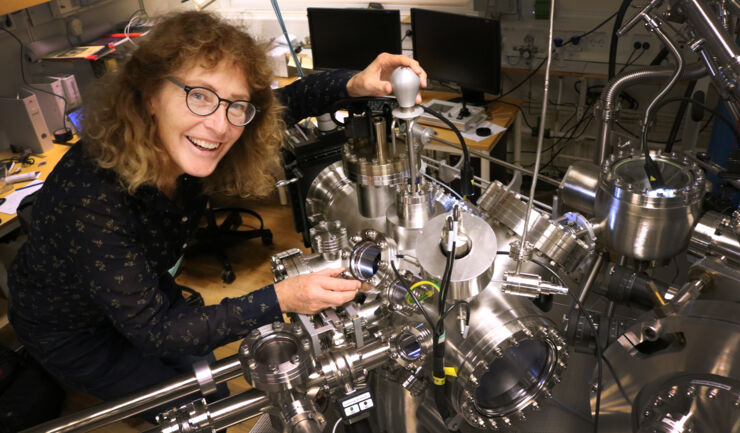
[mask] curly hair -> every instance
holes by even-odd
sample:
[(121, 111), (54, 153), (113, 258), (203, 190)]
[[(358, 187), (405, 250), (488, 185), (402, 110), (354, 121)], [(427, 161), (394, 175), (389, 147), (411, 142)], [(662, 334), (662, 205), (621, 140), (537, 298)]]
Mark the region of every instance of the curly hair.
[(101, 167), (115, 170), (131, 194), (141, 185), (161, 185), (171, 160), (159, 139), (156, 123), (147, 110), (147, 97), (158, 91), (166, 77), (183, 68), (196, 64), (212, 69), (223, 61), (230, 61), (243, 71), (246, 77), (251, 101), (261, 110), (211, 174), (203, 180), (205, 194), (216, 192), (238, 196), (264, 195), (272, 189), (273, 181), (269, 171), (277, 164), (278, 149), (284, 128), (281, 118), (282, 107), (278, 103), (270, 87), (272, 72), (267, 59), (266, 45), (257, 43), (250, 35), (209, 13), (190, 11), (168, 15), (149, 32), (120, 70), (101, 80), (93, 91), (84, 112), (82, 133), (87, 154)]

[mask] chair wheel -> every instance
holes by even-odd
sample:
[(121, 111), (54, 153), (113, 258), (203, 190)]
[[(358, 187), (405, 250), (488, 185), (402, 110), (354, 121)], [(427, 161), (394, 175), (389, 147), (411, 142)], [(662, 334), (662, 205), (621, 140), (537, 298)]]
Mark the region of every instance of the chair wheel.
[(271, 232), (272, 231), (267, 230), (263, 232), (261, 238), (264, 246), (268, 246), (272, 245), (273, 241), (273, 236)]
[(230, 269), (222, 269), (220, 276), (221, 276), (222, 281), (228, 284), (232, 283), (235, 279), (235, 275), (233, 271)]

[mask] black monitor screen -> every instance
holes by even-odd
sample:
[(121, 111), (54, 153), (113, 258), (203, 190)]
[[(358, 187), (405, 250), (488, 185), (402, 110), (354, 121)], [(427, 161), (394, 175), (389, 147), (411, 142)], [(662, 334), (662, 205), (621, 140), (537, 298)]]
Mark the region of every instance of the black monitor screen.
[(462, 87), (464, 98), (467, 91), (486, 92), (494, 94), (500, 93), (501, 68), (501, 34), (499, 22), (492, 19), (411, 8), (411, 16), (414, 57), (426, 71), (430, 79), (457, 83)]
[(401, 55), (400, 16), (399, 10), (344, 9), (322, 8), (307, 8), (312, 53), (314, 68), (319, 69), (346, 69), (363, 70), (379, 53), (386, 52)]

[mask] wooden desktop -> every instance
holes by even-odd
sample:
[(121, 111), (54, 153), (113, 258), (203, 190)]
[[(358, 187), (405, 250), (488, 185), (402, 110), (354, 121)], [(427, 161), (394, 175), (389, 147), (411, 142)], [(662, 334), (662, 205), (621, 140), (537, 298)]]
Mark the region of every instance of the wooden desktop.
[[(22, 182), (13, 184), (13, 190), (3, 193), (0, 197), (5, 197), (11, 194), (16, 190), (32, 183), (45, 180), (62, 157), (71, 146), (62, 144), (55, 144), (52, 149), (44, 153), (30, 156), (35, 162), (31, 165), (21, 167), (21, 173), (40, 171), (41, 173), (38, 178), (31, 181)], [(20, 227), (17, 214), (16, 213), (10, 214), (0, 212), (0, 237), (5, 236)], [(15, 155), (8, 151), (0, 152), (0, 159), (9, 158)], [(20, 164), (15, 165), (20, 167)]]
[[(520, 147), (521, 131), (521, 123), (520, 108), (523, 103), (522, 99), (506, 98), (505, 103), (494, 102), (487, 106), (489, 121), (508, 130), (513, 124), (515, 145)], [(436, 137), (455, 144), (453, 146), (433, 141), (424, 146), (425, 150), (437, 151), (446, 153), (461, 154), (458, 139), (452, 130), (444, 128), (434, 127)], [(504, 136), (505, 130), (479, 141), (465, 139), (466, 145), (470, 149), (487, 153), (491, 152)], [(422, 90), (422, 104), (434, 99), (447, 100), (459, 97), (457, 93)], [(491, 164), (489, 160), (481, 160), (481, 179), (490, 180)]]

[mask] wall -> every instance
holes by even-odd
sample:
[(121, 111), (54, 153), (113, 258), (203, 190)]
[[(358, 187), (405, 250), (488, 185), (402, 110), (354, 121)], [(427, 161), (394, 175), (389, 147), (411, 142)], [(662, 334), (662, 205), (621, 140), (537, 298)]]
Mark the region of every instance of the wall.
[[(504, 59), (503, 90), (509, 89), (521, 81), (542, 59), (546, 50), (547, 20), (534, 20), (527, 12), (532, 9), (535, 0), (379, 0), (385, 7), (400, 9), (403, 16), (407, 16), (409, 7), (422, 7), (461, 13), (495, 16), (502, 19)], [(553, 63), (553, 71), (561, 73), (552, 80), (551, 100), (565, 105), (551, 107), (547, 126), (557, 133), (555, 120), (562, 124), (583, 101), (574, 86), (603, 86), (612, 21), (577, 44), (557, 51)], [(269, 0), (215, 0), (207, 8), (244, 27), (257, 37), (267, 41), (282, 34)], [(555, 36), (564, 40), (588, 30), (616, 11), (619, 2), (611, 0), (557, 0)], [(127, 21), (142, 2), (151, 17), (171, 11), (194, 8), (192, 2), (182, 3), (178, 0), (109, 0), (103, 4), (75, 15), (86, 28), (101, 22), (113, 24)], [(33, 8), (34, 23), (26, 12), (14, 13), (16, 24), (14, 31), (26, 42), (54, 37), (65, 37), (70, 18), (44, 21), (44, 8), (48, 9), (48, 4)], [(289, 32), (302, 40), (308, 35), (305, 7), (366, 7), (367, 2), (358, 0), (323, 0), (309, 3), (304, 0), (278, 0), (279, 5)], [(0, 96), (12, 96), (21, 82), (18, 45), (7, 35), (0, 32), (0, 57), (4, 66), (0, 71)], [(524, 111), (530, 122), (536, 124), (542, 97), (543, 75), (538, 75), (511, 95), (524, 101)], [(640, 58), (636, 65), (649, 63), (662, 46), (656, 39), (638, 26), (621, 42), (618, 60), (623, 63), (633, 51), (632, 44), (639, 41), (649, 42), (651, 46)], [(71, 72), (76, 74), (82, 88), (94, 78), (88, 62), (60, 63), (43, 62), (27, 66), (27, 73)], [(590, 154), (596, 121), (592, 123), (579, 140), (573, 140), (574, 156)], [(646, 85), (630, 90), (643, 108), (659, 88), (654, 85)], [(663, 137), (673, 118), (672, 107), (667, 107), (658, 118), (656, 137)], [(623, 114), (626, 123), (634, 131), (640, 112), (625, 110)], [(529, 60), (522, 54), (524, 48), (534, 48), (535, 54)], [(404, 41), (404, 49), (410, 55), (411, 37)], [(626, 16), (634, 15), (638, 10), (632, 7)], [(525, 145), (532, 146), (532, 140), (525, 140)], [(589, 77), (581, 83), (583, 74)], [(689, 53), (690, 62), (696, 57)], [(680, 87), (675, 93), (684, 92)]]

